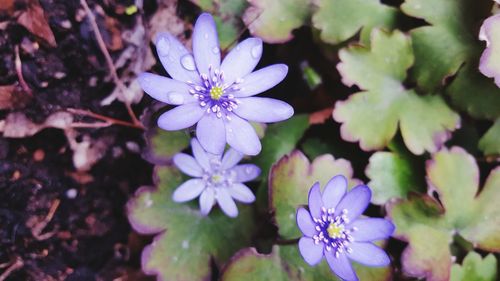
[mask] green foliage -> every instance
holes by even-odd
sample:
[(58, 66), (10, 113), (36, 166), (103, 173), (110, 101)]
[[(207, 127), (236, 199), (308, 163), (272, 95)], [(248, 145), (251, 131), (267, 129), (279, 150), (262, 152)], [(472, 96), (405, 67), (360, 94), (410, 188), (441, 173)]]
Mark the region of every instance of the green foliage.
[(169, 161), (176, 153), (180, 152), (189, 146), (190, 137), (188, 133), (184, 131), (166, 131), (155, 128), (146, 133), (146, 139), (149, 145), (146, 150), (146, 158), (153, 163), (158, 164), (162, 164)]
[(410, 39), (398, 30), (391, 34), (375, 29), (372, 34), (371, 43), (371, 48), (360, 46), (352, 46), (346, 49), (342, 49), (339, 54), (341, 61), (337, 67), (342, 76), (343, 83), (349, 86), (355, 85), (365, 91), (351, 95), (347, 101), (337, 102), (334, 111), (334, 119), (338, 122), (342, 123), (341, 134), (344, 139), (350, 141), (359, 141), (362, 149), (370, 150), (383, 148), (395, 135), (399, 124), (404, 141), (409, 150), (415, 154), (421, 154), (425, 151), (434, 152), (448, 137), (448, 131), (454, 130), (459, 124), (459, 116), (448, 107), (440, 96), (420, 96), (413, 90), (406, 89), (403, 84), (408, 69), (413, 63), (414, 59)]
[(240, 213), (237, 219), (232, 219), (226, 216), (218, 209), (207, 217), (203, 217), (198, 209), (186, 204), (174, 203), (171, 198), (173, 190), (182, 183), (182, 177), (176, 169), (167, 166), (156, 169), (157, 182), (157, 188), (144, 187), (140, 188), (133, 199), (128, 203), (127, 208), (130, 222), (136, 231), (143, 234), (157, 234), (153, 242), (144, 249), (142, 256), (143, 269), (146, 273), (156, 275), (162, 280), (188, 281), (205, 280), (212, 275), (211, 259), (218, 265), (222, 265), (229, 257), (239, 249), (249, 244), (254, 227), (250, 207), (240, 206)]
[(478, 145), (480, 149), (484, 152), (485, 155), (500, 155), (500, 118), (498, 118), (493, 125), (480, 140)]
[[(296, 246), (274, 246), (272, 254), (266, 255), (257, 253), (255, 249), (251, 248), (245, 249), (236, 254), (223, 272), (222, 281), (246, 281), (254, 280), (293, 281), (340, 280), (332, 273), (325, 260), (315, 267), (311, 267), (305, 263)], [(379, 268), (370, 268), (362, 266), (358, 264), (353, 265), (361, 281), (377, 281), (390, 280), (391, 275), (391, 271), (389, 267)]]
[(270, 176), (269, 187), (269, 204), (274, 211), (275, 215), (275, 221), (279, 229), (279, 235), (286, 239), (292, 239), (300, 236), (300, 232), (296, 225), (296, 211), (299, 205), (307, 205), (308, 191), (315, 182), (319, 182), (322, 186), (328, 182), (333, 175), (343, 174), (348, 180), (350, 188), (351, 187), (360, 183), (360, 181), (352, 178), (353, 172), (350, 163), (344, 159), (336, 159), (331, 155), (324, 155), (317, 157), (311, 164), (303, 153), (299, 151), (295, 151), (288, 155), (283, 157), (272, 167)]
[(492, 281), (496, 280), (497, 272), (497, 260), (493, 254), (489, 254), (483, 259), (479, 254), (474, 252), (470, 252), (463, 261), (461, 266), (457, 264), (452, 265), (450, 281), (466, 281), (470, 280), (479, 281)]
[(439, 202), (431, 197), (423, 195), (388, 204), (388, 214), (396, 226), (395, 236), (403, 240), (408, 241), (409, 245), (404, 251), (402, 259), (404, 271), (409, 275), (417, 277), (426, 277), (433, 280), (449, 280), (452, 263), (450, 248), (455, 233), (459, 234), (477, 248), (489, 251), (500, 251), (500, 245), (500, 205), (496, 203), (500, 195), (500, 169), (496, 168), (491, 172), (479, 194), (479, 171), (474, 158), (457, 146), (449, 150), (443, 150), (433, 155), (432, 159), (427, 163), (427, 178), (429, 182), (429, 192), (435, 191), (439, 197)]

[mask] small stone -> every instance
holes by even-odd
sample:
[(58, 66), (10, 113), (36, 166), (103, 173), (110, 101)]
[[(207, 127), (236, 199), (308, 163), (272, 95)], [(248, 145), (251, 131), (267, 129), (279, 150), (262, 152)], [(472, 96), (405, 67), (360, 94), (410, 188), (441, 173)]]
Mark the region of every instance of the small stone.
[(78, 193), (78, 191), (74, 188), (72, 188), (66, 191), (66, 197), (69, 199), (73, 199), (77, 197)]

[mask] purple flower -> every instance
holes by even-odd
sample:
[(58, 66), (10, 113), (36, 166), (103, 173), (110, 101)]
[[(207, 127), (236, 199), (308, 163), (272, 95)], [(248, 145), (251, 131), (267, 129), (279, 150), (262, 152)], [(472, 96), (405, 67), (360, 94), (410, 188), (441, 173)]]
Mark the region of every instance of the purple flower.
[(500, 32), (500, 14), (498, 14), (490, 17), (485, 20), (482, 25), (480, 29), (479, 39), (485, 41), (487, 46), (482, 55), (480, 61), (479, 69), (481, 73), (490, 78), (494, 78), (496, 85), (500, 88), (500, 65), (499, 61), (500, 57), (499, 53), (500, 43), (500, 38), (498, 35)]
[(309, 191), (309, 211), (301, 207), (297, 212), (297, 224), (304, 236), (299, 241), (299, 251), (306, 262), (310, 265), (315, 265), (321, 261), (324, 255), (332, 271), (341, 278), (345, 280), (358, 280), (349, 260), (353, 260), (368, 266), (384, 266), (390, 264), (390, 259), (384, 251), (370, 241), (388, 238), (394, 232), (394, 225), (385, 219), (377, 218), (359, 218), (370, 202), (371, 192), (367, 186), (360, 185), (347, 192), (347, 181), (345, 177), (339, 175), (332, 178), (327, 184), (323, 193), (321, 193), (319, 183), (315, 183)]
[(158, 126), (165, 130), (177, 130), (189, 127), (197, 123), (196, 135), (204, 149), (213, 154), (222, 154), (227, 143), (239, 152), (249, 155), (257, 155), (261, 149), (260, 141), (255, 131), (248, 121), (252, 121), (264, 123), (281, 121), (290, 118), (293, 114), (293, 108), (285, 102), (269, 98), (251, 97), (273, 87), (284, 79), (288, 70), (287, 65), (277, 64), (252, 72), (261, 57), (263, 47), (260, 38), (249, 38), (241, 42), (227, 54), (222, 62), (215, 22), (210, 14), (204, 13), (198, 18), (193, 31), (193, 55), (188, 51), (178, 40), (168, 33), (160, 33), (156, 39), (156, 46), (161, 63), (173, 79), (145, 72), (139, 76), (139, 82), (146, 93), (160, 101), (177, 106), (159, 117)]
[(242, 183), (255, 179), (260, 173), (260, 169), (256, 165), (248, 164), (236, 165), (244, 155), (233, 149), (229, 149), (224, 156), (207, 153), (201, 146), (197, 139), (195, 138), (191, 140), (191, 145), (194, 157), (183, 153), (176, 154), (173, 159), (175, 165), (184, 173), (195, 178), (185, 182), (175, 190), (172, 196), (174, 201), (179, 202), (185, 202), (193, 199), (199, 196), (199, 201), (201, 212), (204, 216), (208, 214), (216, 202), (218, 203), (224, 213), (230, 217), (236, 217), (238, 214), (238, 210), (234, 201), (235, 200), (245, 203), (251, 203), (256, 199), (251, 190)]

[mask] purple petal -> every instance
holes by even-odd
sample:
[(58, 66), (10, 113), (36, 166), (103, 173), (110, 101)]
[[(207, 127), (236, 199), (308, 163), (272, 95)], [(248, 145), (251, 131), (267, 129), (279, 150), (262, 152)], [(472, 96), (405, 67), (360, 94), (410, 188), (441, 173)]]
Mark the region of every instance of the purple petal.
[(500, 66), (498, 62), (495, 58), (495, 51), (498, 47), (494, 35), (500, 30), (498, 27), (500, 23), (500, 15), (498, 14), (486, 19), (481, 27), (479, 39), (487, 42), (487, 46), (480, 59), (479, 69), (481, 73), (490, 78), (494, 78), (496, 85), (500, 88)]
[(193, 177), (201, 177), (203, 174), (203, 170), (202, 168), (196, 160), (191, 156), (183, 153), (179, 153), (175, 155), (174, 154), (173, 160), (174, 164), (184, 173)]
[(255, 201), (255, 196), (251, 190), (245, 185), (240, 183), (234, 183), (228, 190), (228, 191), (232, 198), (241, 202), (246, 203), (251, 203)]
[(199, 200), (201, 214), (205, 216), (209, 213), (213, 206), (215, 202), (215, 194), (213, 189), (211, 188), (207, 188), (202, 192), (200, 197)]
[(239, 85), (241, 89), (238, 91), (233, 92), (235, 97), (247, 97), (255, 95), (263, 92), (273, 87), (282, 81), (285, 77), (288, 71), (288, 67), (283, 64), (276, 64), (261, 69), (256, 71), (249, 74), (243, 78), (243, 82)]
[(233, 167), (239, 162), (240, 162), (244, 155), (236, 150), (231, 148), (227, 150), (222, 159), (222, 164), (221, 168), (224, 169), (228, 169)]
[(299, 208), (296, 216), (297, 224), (299, 228), (304, 235), (309, 237), (313, 237), (317, 232), (315, 229), (315, 224), (312, 219), (308, 211), (303, 208)]
[(193, 51), (197, 69), (198, 69), (199, 73), (209, 74), (209, 65), (214, 69), (220, 69), (220, 52), (217, 32), (215, 23), (211, 15), (207, 13), (203, 13), (198, 18), (195, 24), (193, 32)]
[(234, 201), (230, 195), (225, 189), (221, 188), (216, 190), (216, 199), (223, 212), (228, 216), (231, 217), (237, 217), (238, 213), (238, 210)]
[(368, 206), (370, 202), (371, 196), (371, 191), (367, 186), (361, 185), (354, 188), (344, 196), (340, 202), (337, 206), (335, 210), (335, 216), (340, 215), (343, 210), (348, 210), (346, 215), (349, 221), (353, 221), (355, 219), (364, 212), (364, 211)]
[(175, 105), (179, 105), (187, 103), (196, 102), (197, 100), (188, 92), (190, 88), (186, 83), (175, 80), (154, 74), (150, 73), (141, 73), (138, 78), (139, 83), (144, 91), (153, 98), (157, 100), (168, 104)]
[(191, 141), (191, 146), (193, 153), (195, 159), (198, 163), (205, 171), (211, 171), (210, 160), (209, 156), (206, 152), (202, 147), (198, 140), (199, 139), (193, 138)]
[(205, 189), (205, 184), (203, 180), (199, 179), (191, 179), (185, 182), (175, 190), (172, 196), (172, 199), (176, 202), (185, 202), (193, 199), (199, 196), (201, 192)]
[(238, 165), (232, 168), (231, 171), (234, 171), (236, 175), (234, 181), (237, 182), (241, 183), (251, 181), (258, 177), (259, 176), (261, 171), (259, 167), (253, 164), (241, 164), (243, 165)]
[(347, 190), (347, 181), (345, 177), (341, 175), (337, 175), (330, 180), (326, 185), (322, 197), (323, 203), (326, 209), (334, 208), (338, 205), (342, 198), (345, 194)]
[(309, 192), (308, 198), (308, 202), (310, 213), (313, 218), (320, 218), (321, 216), (321, 208), (323, 207), (323, 203), (321, 197), (320, 186), (319, 182), (316, 182), (311, 188)]
[(369, 266), (374, 266), (376, 267), (390, 265), (390, 259), (384, 250), (371, 243), (355, 242), (348, 246), (352, 249), (352, 253), (346, 253), (349, 258), (359, 263)]
[(171, 131), (183, 129), (189, 127), (193, 125), (200, 120), (203, 115), (205, 111), (196, 103), (191, 103), (189, 104), (181, 105), (174, 108), (164, 113), (159, 117), (158, 122), (158, 126), (164, 130)]
[(328, 263), (331, 269), (334, 273), (345, 281), (357, 281), (358, 279), (354, 271), (350, 262), (344, 253), (335, 258), (334, 251), (325, 251), (325, 256)]
[(236, 81), (238, 78), (242, 78), (251, 72), (255, 68), (261, 57), (263, 48), (262, 44), (262, 40), (258, 38), (249, 38), (241, 42), (226, 55), (221, 65), (221, 69), (224, 73), (224, 82), (229, 85)]
[(210, 113), (204, 115), (197, 124), (196, 133), (198, 139), (203, 148), (208, 152), (218, 155), (222, 154), (224, 150), (226, 142), (225, 125), (221, 118), (219, 118), (214, 114)]
[(163, 66), (168, 73), (173, 79), (178, 80), (184, 82), (191, 81), (196, 82), (200, 82), (199, 74), (194, 70), (189, 70), (185, 68), (181, 65), (181, 58), (182, 58), (190, 54), (183, 44), (178, 41), (175, 37), (167, 33), (159, 33), (156, 38), (156, 46), (159, 58)]
[(380, 218), (369, 218), (365, 219), (358, 219), (348, 225), (352, 228), (355, 227), (358, 229), (351, 233), (351, 235), (355, 241), (359, 242), (372, 241), (389, 238), (394, 231), (395, 227), (390, 221)]
[(231, 120), (225, 120), (226, 130), (226, 138), (227, 142), (231, 147), (240, 152), (244, 154), (253, 156), (258, 154), (261, 150), (261, 144), (259, 139), (253, 127), (246, 121), (233, 114), (231, 116)]
[(234, 111), (237, 115), (245, 119), (252, 121), (264, 123), (276, 122), (288, 119), (294, 114), (293, 108), (288, 104), (282, 101), (274, 99), (268, 98), (252, 97), (247, 98), (242, 98), (239, 100), (241, 103)]
[(313, 239), (306, 237), (301, 237), (298, 244), (300, 253), (301, 255), (304, 259), (309, 265), (313, 266), (319, 263), (321, 260), (323, 256), (323, 245), (322, 243), (316, 244), (314, 243)]

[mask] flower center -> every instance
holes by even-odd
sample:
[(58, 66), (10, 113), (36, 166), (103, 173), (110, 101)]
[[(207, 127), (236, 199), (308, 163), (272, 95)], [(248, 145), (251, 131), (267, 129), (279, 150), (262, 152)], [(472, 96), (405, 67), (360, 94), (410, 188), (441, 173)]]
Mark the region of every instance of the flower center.
[(318, 218), (313, 218), (316, 226), (315, 227), (317, 234), (312, 237), (315, 244), (323, 243), (327, 251), (332, 251), (337, 258), (343, 251), (351, 253), (352, 249), (348, 245), (354, 240), (350, 233), (357, 230), (354, 228), (347, 229), (346, 227), (349, 222), (347, 215), (347, 210), (344, 209), (340, 215), (334, 216), (335, 209), (327, 209), (323, 207), (321, 210), (321, 216)]
[(211, 178), (212, 183), (217, 184), (221, 183), (222, 180), (223, 182), (223, 176), (222, 176), (219, 174), (213, 174)]
[(243, 79), (238, 79), (230, 84), (224, 82), (224, 73), (218, 69), (215, 69), (209, 66), (208, 73), (200, 73), (200, 82), (187, 81), (187, 83), (190, 87), (189, 92), (194, 98), (198, 100), (200, 106), (206, 109), (207, 114), (213, 113), (219, 118), (224, 117), (229, 120), (231, 120), (231, 112), (236, 109), (241, 102), (233, 94), (241, 89), (240, 85), (243, 81)]
[(341, 238), (342, 235), (344, 230), (344, 226), (342, 225), (337, 225), (334, 223), (330, 223), (330, 224), (327, 229), (328, 234), (330, 238)]
[(209, 94), (210, 92), (210, 97), (214, 100), (218, 100), (222, 97), (223, 93), (224, 93), (222, 88), (217, 86), (211, 88)]

